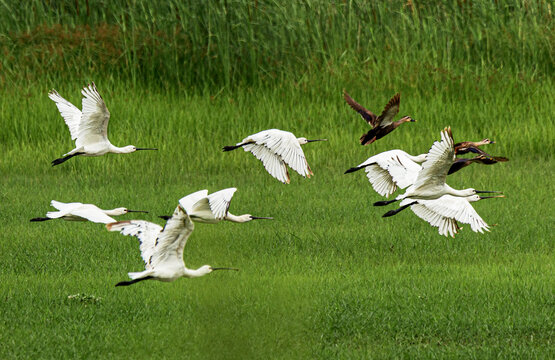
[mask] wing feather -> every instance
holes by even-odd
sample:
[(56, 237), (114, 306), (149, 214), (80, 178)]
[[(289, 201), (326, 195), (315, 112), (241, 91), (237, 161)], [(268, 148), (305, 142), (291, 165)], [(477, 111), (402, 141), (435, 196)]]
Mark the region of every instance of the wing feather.
[(69, 129), (71, 135), (71, 139), (73, 140), (77, 139), (79, 132), (79, 125), (81, 121), (82, 114), (80, 110), (71, 103), (59, 95), (59, 94), (56, 90), (52, 89), (49, 93), (49, 98), (54, 101), (60, 113)]
[(107, 141), (107, 131), (110, 114), (102, 98), (93, 82), (82, 89), (83, 98), (82, 101), (82, 114), (76, 146), (79, 147), (104, 141)]
[(376, 119), (377, 126), (384, 127), (391, 125), (395, 116), (399, 112), (400, 98), (400, 93), (396, 93), (390, 100), (386, 105), (380, 116)]
[(218, 220), (223, 220), (227, 214), (232, 198), (234, 194), (237, 190), (236, 188), (227, 188), (208, 195), (208, 200), (210, 208), (214, 216)]
[(357, 111), (366, 122), (372, 126), (375, 127), (377, 120), (378, 117), (376, 115), (359, 104), (353, 99), (352, 99), (348, 93), (344, 91), (344, 98), (347, 103), (353, 110)]
[(418, 174), (415, 184), (415, 190), (421, 187), (443, 186), (446, 180), (447, 174), (455, 159), (455, 154), (452, 134), (450, 128), (446, 128), (441, 132), (442, 140), (434, 142), (422, 165), (422, 169)]
[(145, 264), (146, 269), (152, 269), (149, 261), (154, 253), (156, 239), (163, 228), (159, 225), (154, 223), (142, 220), (132, 220), (128, 221), (124, 221), (109, 223), (106, 226), (109, 231), (119, 231), (122, 235), (135, 237), (139, 240), (141, 255)]

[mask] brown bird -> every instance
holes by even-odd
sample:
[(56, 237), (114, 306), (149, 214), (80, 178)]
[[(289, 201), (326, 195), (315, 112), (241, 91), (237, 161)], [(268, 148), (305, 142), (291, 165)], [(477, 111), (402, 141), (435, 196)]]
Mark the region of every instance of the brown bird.
[(361, 137), (360, 140), (361, 145), (365, 145), (370, 144), (386, 135), (405, 122), (414, 122), (417, 121), (408, 116), (403, 116), (400, 120), (392, 121), (399, 111), (400, 95), (399, 93), (395, 94), (386, 105), (380, 116), (377, 116), (373, 113), (362, 106), (352, 99), (346, 91), (344, 91), (344, 98), (350, 107), (357, 111), (368, 124), (372, 126), (372, 129)]
[(473, 158), (460, 158), (456, 159), (449, 169), (448, 174), (449, 175), (464, 168), (472, 163), (480, 163), (485, 165), (489, 165), (494, 164), (498, 162), (504, 162), (508, 161), (508, 158), (502, 157), (496, 157), (483, 153), (486, 155), (479, 155)]
[(471, 152), (483, 155), (487, 155), (483, 150), (479, 149), (480, 146), (488, 144), (493, 144), (496, 142), (486, 138), (482, 140), (477, 142), (473, 142), (469, 141), (457, 143), (454, 145), (455, 149), (455, 154), (458, 155), (465, 154)]

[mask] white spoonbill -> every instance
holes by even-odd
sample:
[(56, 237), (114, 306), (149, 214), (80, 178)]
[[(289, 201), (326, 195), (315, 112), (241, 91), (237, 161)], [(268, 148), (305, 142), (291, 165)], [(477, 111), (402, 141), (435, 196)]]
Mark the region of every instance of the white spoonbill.
[(155, 148), (138, 148), (133, 145), (129, 145), (124, 147), (117, 147), (111, 144), (107, 136), (107, 131), (110, 114), (102, 98), (98, 92), (94, 82), (83, 88), (82, 93), (84, 96), (82, 100), (82, 113), (78, 108), (62, 97), (53, 88), (49, 93), (49, 98), (55, 102), (70, 131), (71, 137), (75, 142), (76, 147), (71, 151), (63, 155), (63, 157), (52, 161), (52, 166), (58, 165), (75, 156), (99, 156), (109, 153), (129, 153), (141, 150), (158, 150)]
[(151, 279), (166, 282), (170, 282), (182, 277), (193, 278), (203, 276), (217, 270), (239, 270), (234, 268), (216, 268), (209, 265), (205, 265), (195, 270), (187, 268), (183, 260), (183, 251), (188, 238), (194, 229), (194, 223), (179, 204), (171, 217), (163, 228), (156, 224), (141, 220), (124, 221), (107, 224), (106, 226), (109, 231), (119, 231), (124, 235), (136, 236), (139, 240), (141, 255), (145, 264), (145, 270), (141, 272), (133, 272), (127, 273), (132, 280), (119, 282), (115, 286), (128, 286), (140, 281)]
[(479, 215), (469, 202), (475, 202), (483, 199), (504, 197), (504, 195), (486, 196), (473, 195), (468, 197), (458, 197), (450, 195), (444, 195), (439, 198), (432, 200), (418, 200), (404, 199), (400, 204), (400, 208), (385, 213), (382, 217), (387, 217), (392, 216), (409, 207), (417, 216), (426, 221), (431, 225), (438, 228), (439, 234), (454, 237), (460, 228), (456, 221), (470, 225), (473, 231), (482, 233), (489, 230), (489, 226)]
[(374, 206), (383, 206), (406, 198), (414, 200), (433, 200), (447, 194), (459, 197), (466, 197), (474, 195), (478, 193), (488, 193), (497, 191), (479, 191), (472, 188), (461, 190), (457, 190), (452, 188), (445, 183), (447, 174), (455, 159), (455, 154), (452, 133), (450, 128), (446, 128), (441, 132), (442, 142), (435, 142), (426, 156), (426, 160), (422, 163), (422, 168), (418, 173), (416, 180), (413, 185), (408, 188), (404, 194), (397, 196), (394, 200), (388, 201), (381, 201), (374, 203)]
[(122, 207), (109, 210), (103, 210), (92, 204), (85, 204), (77, 202), (71, 203), (64, 203), (54, 200), (51, 201), (51, 206), (57, 209), (58, 211), (47, 212), (46, 217), (39, 217), (31, 219), (32, 222), (40, 221), (44, 221), (61, 218), (70, 221), (88, 221), (105, 224), (117, 221), (110, 216), (116, 216), (125, 214), (131, 212), (137, 212), (148, 213), (147, 211), (137, 210), (132, 210)]
[[(259, 219), (274, 219), (271, 217), (262, 217), (252, 216), (251, 214), (235, 215), (229, 212), (229, 207), (236, 188), (228, 188), (209, 194), (207, 190), (201, 190), (186, 196), (179, 200), (179, 203), (189, 216), (193, 222), (208, 223), (214, 224), (224, 220), (232, 222), (241, 223)], [(168, 216), (159, 216), (167, 221), (170, 217)]]
[(287, 184), (291, 182), (286, 164), (302, 176), (309, 177), (313, 174), (310, 168), (300, 145), (317, 141), (327, 141), (327, 139), (308, 140), (303, 137), (298, 138), (290, 132), (274, 129), (270, 129), (248, 136), (239, 143), (234, 146), (225, 146), (222, 151), (230, 151), (242, 147), (246, 151), (251, 152), (257, 159), (261, 160), (268, 173), (281, 182)]
[(364, 169), (367, 175), (369, 181), (376, 192), (381, 195), (388, 197), (392, 194), (399, 188), (403, 189), (413, 184), (416, 180), (418, 173), (421, 169), (420, 165), (426, 158), (426, 154), (421, 154), (417, 156), (413, 156), (401, 150), (396, 149), (383, 152), (369, 158), (358, 166), (348, 169), (345, 174)]

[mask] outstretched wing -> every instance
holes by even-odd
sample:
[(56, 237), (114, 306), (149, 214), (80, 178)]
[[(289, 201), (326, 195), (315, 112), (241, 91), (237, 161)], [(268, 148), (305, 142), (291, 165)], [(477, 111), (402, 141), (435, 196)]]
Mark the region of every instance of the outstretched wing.
[(306, 160), (305, 156), (297, 139), (292, 133), (275, 129), (271, 129), (247, 137), (241, 142), (248, 144), (243, 146), (244, 150), (250, 152), (257, 158), (262, 161), (267, 171), (275, 178), (284, 183), (289, 183), (290, 179), (287, 169), (286, 164), (302, 176), (309, 177), (313, 174)]
[(188, 214), (192, 214), (194, 212), (193, 210), (196, 203), (208, 196), (208, 190), (201, 190), (194, 193), (188, 195), (184, 197), (179, 200), (179, 203), (182, 207)]
[(106, 226), (109, 231), (119, 231), (122, 235), (129, 236), (133, 236), (139, 239), (141, 255), (145, 264), (146, 269), (152, 269), (149, 263), (149, 261), (154, 252), (156, 239), (162, 230), (161, 226), (157, 224), (142, 220), (132, 220), (128, 221), (124, 221), (109, 223)]
[(415, 189), (426, 186), (443, 186), (445, 183), (447, 174), (455, 159), (455, 153), (453, 145), (453, 139), (450, 127), (444, 129), (441, 133), (442, 138), (441, 142), (436, 141), (432, 146), (426, 157), (426, 159), (422, 165), (422, 169), (418, 174), (415, 184)]
[(165, 227), (160, 233), (155, 242), (155, 247), (154, 252), (149, 259), (149, 264), (154, 268), (163, 264), (166, 266), (171, 266), (172, 262), (176, 266), (184, 265), (183, 258), (183, 250), (186, 244), (188, 238), (194, 229), (194, 225), (189, 216), (179, 204), (175, 210), (172, 216), (166, 223)]
[(345, 90), (344, 93), (344, 98), (348, 105), (353, 109), (358, 112), (365, 121), (369, 124), (374, 127), (376, 123), (377, 117), (376, 115), (359, 104), (353, 99), (350, 96)]
[(79, 132), (79, 127), (81, 120), (82, 114), (80, 110), (64, 98), (60, 96), (56, 90), (52, 89), (49, 93), (49, 98), (55, 102), (58, 109), (65, 122), (69, 129), (71, 135), (71, 139), (73, 140), (77, 139)]
[(443, 195), (442, 197), (432, 200), (418, 200), (418, 203), (424, 206), (434, 212), (442, 216), (454, 219), (462, 223), (469, 224), (474, 232), (478, 232), (483, 233), (484, 231), (489, 231), (489, 227), (472, 206), (469, 201), (465, 198), (448, 195)]
[(50, 205), (58, 210), (60, 210), (62, 211), (67, 209), (74, 208), (78, 206), (82, 206), (83, 204), (79, 202), (68, 203), (64, 203), (54, 200), (52, 200), (50, 204)]
[[(456, 220), (439, 214), (435, 212), (423, 205), (419, 204), (411, 205), (411, 209), (417, 216), (426, 221), (431, 225), (438, 228), (439, 235), (449, 236), (454, 237), (458, 233), (459, 227)], [(408, 199), (406, 200), (413, 201)]]
[(213, 193), (208, 196), (208, 200), (210, 208), (214, 216), (218, 220), (223, 220), (227, 214), (230, 204), (232, 198), (234, 194), (237, 190), (236, 188), (227, 188)]
[(400, 93), (396, 93), (390, 100), (386, 105), (380, 116), (377, 118), (376, 122), (377, 126), (384, 127), (391, 125), (395, 116), (399, 112), (400, 98)]
[(92, 206), (83, 206), (72, 209), (68, 215), (72, 215), (80, 217), (92, 222), (106, 224), (116, 222), (115, 219), (107, 215), (94, 205)]
[(79, 147), (100, 142), (107, 140), (107, 130), (110, 114), (102, 98), (98, 92), (94, 82), (84, 87), (82, 91), (83, 96), (82, 103), (82, 114), (76, 146)]

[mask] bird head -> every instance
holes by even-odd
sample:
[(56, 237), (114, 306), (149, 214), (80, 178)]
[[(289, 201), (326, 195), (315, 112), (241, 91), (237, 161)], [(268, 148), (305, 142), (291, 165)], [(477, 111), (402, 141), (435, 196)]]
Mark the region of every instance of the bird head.
[(494, 144), (495, 142), (495, 141), (488, 139), (490, 138), (487, 138), (483, 139), (481, 142), (480, 140), (481, 145), (490, 144)]
[(409, 116), (403, 116), (400, 120), (404, 122), (415, 122), (417, 121)]
[(323, 141), (327, 141), (327, 139), (319, 139), (309, 140), (303, 137), (299, 137), (301, 138), (297, 138), (298, 141), (300, 145), (302, 145), (306, 144), (310, 142)]

